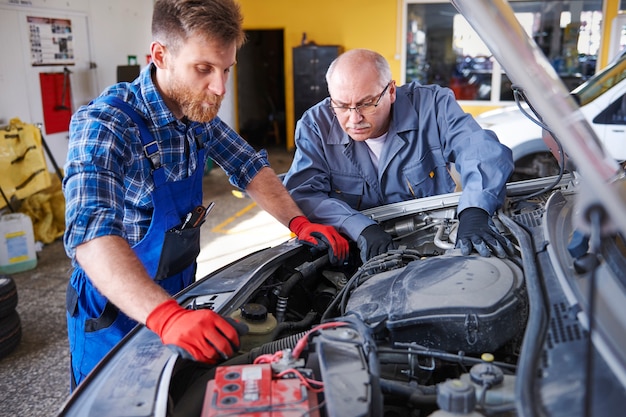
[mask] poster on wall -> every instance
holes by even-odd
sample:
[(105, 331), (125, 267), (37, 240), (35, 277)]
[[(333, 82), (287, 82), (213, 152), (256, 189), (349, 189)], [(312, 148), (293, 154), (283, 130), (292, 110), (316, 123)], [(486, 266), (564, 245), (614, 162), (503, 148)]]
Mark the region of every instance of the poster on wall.
[(29, 34), (31, 53), (31, 66), (62, 65), (74, 65), (74, 59), (73, 36), (71, 21), (70, 19), (60, 19), (28, 16), (27, 20), (30, 33)]

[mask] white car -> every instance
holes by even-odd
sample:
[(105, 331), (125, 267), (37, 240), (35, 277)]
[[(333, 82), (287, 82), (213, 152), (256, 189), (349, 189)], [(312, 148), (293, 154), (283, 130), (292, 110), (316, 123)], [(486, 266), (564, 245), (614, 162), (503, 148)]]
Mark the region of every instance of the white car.
[[(611, 156), (620, 162), (626, 160), (626, 53), (622, 53), (616, 60), (570, 93), (581, 107), (581, 111)], [(502, 143), (511, 148), (516, 167), (511, 180), (518, 180), (557, 175), (559, 168), (550, 146), (552, 140), (540, 125), (532, 121), (524, 112), (532, 116), (532, 110), (524, 103), (522, 112), (516, 105), (483, 113), (475, 118), (481, 126), (494, 131)]]

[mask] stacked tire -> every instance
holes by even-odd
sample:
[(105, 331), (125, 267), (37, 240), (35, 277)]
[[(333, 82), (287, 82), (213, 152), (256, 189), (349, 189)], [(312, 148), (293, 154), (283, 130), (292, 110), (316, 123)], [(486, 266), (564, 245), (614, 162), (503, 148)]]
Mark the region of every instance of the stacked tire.
[(0, 359), (6, 356), (14, 350), (18, 345), (22, 336), (22, 331), (20, 318), (16, 310), (18, 301), (17, 290), (14, 280), (10, 277), (5, 275), (0, 275)]

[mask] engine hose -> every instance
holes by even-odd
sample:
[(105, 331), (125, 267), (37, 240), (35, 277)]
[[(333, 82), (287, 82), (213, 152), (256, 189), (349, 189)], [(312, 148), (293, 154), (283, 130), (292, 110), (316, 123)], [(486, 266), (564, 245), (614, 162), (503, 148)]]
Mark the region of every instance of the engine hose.
[(282, 323), (285, 318), (286, 310), (289, 296), (294, 287), (303, 279), (310, 277), (322, 267), (329, 264), (329, 256), (327, 254), (311, 262), (306, 262), (298, 267), (294, 273), (282, 284), (278, 297), (275, 315), (278, 323)]
[[(456, 363), (463, 366), (484, 363), (483, 359), (462, 355), (440, 351), (430, 350), (426, 349), (422, 350), (412, 349), (409, 345), (407, 350), (379, 348), (378, 353), (381, 364), (394, 364), (409, 365), (409, 356), (424, 357), (437, 359), (452, 363)], [(511, 372), (515, 372), (517, 367), (513, 364), (493, 360), (492, 364)]]
[[(360, 277), (364, 275), (364, 271), (360, 267), (357, 271), (348, 281), (344, 287), (340, 289), (335, 298), (331, 302), (326, 309), (321, 318), (321, 322), (324, 322), (330, 319), (335, 311), (341, 309), (337, 306), (341, 303), (343, 304), (347, 302), (347, 295), (351, 291), (354, 284)], [(339, 315), (343, 315), (341, 311)]]
[(299, 333), (267, 343), (255, 348), (251, 349), (247, 356), (249, 359), (249, 363), (253, 363), (254, 360), (258, 357), (265, 354), (272, 354), (278, 351), (288, 349), (293, 349), (301, 338), (306, 336), (309, 331), (305, 331)]
[(250, 364), (254, 363), (254, 360), (258, 357), (265, 354), (272, 354), (278, 351), (288, 349), (293, 350), (298, 341), (308, 333), (308, 331), (304, 331), (281, 339), (266, 343), (260, 346), (254, 348), (245, 354), (238, 355), (228, 359), (225, 361), (220, 363), (220, 366), (226, 366)]
[(425, 386), (414, 387), (397, 381), (380, 378), (379, 380), (382, 393), (399, 396), (406, 400), (407, 403), (414, 406), (431, 405), (436, 404), (437, 395), (436, 394), (436, 386), (429, 387)]
[(548, 312), (545, 290), (539, 277), (534, 258), (535, 254), (533, 244), (527, 232), (519, 225), (507, 216), (500, 214), (499, 218), (517, 239), (521, 248), (524, 272), (529, 302), (529, 308), (528, 321), (521, 347), (518, 363), (516, 390), (516, 406), (518, 415), (522, 417), (543, 415), (540, 408), (540, 402), (536, 400), (537, 396), (535, 391), (536, 371), (541, 358), (542, 348), (548, 329)]
[(302, 320), (295, 322), (282, 322), (278, 324), (272, 332), (271, 336), (271, 340), (273, 340), (277, 337), (283, 332), (287, 330), (293, 330), (308, 329), (312, 325), (318, 314), (314, 311), (310, 311)]

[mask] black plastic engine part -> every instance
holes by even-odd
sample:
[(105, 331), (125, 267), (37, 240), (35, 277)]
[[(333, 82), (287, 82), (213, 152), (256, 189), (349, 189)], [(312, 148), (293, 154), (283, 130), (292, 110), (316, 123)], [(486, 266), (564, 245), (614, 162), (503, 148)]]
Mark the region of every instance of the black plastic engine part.
[(512, 262), (504, 259), (448, 255), (411, 262), (404, 268), (382, 273), (374, 276), (357, 288), (350, 296), (347, 306), (347, 313), (354, 313), (368, 323), (373, 324), (385, 321), (392, 342), (413, 342), (427, 347), (456, 352), (478, 353), (495, 351), (523, 330), (525, 322), (523, 311), (525, 302), (521, 290), (523, 283), (523, 272)]
[(324, 400), (326, 415), (331, 416), (354, 417), (377, 417), (383, 414), (383, 401), (382, 392), (380, 388), (378, 362), (370, 329), (366, 326), (353, 318), (345, 318), (354, 325), (321, 330), (311, 341), (309, 346), (315, 354), (309, 354), (309, 361), (306, 366), (316, 369), (324, 383)]

